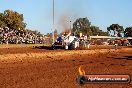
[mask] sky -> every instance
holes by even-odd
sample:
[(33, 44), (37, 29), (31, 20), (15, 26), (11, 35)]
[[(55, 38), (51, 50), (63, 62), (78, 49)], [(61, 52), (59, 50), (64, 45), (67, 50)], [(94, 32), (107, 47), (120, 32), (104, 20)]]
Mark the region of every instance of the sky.
[[(91, 24), (96, 26), (100, 27), (101, 30), (106, 31), (107, 31), (107, 27), (108, 27), (112, 24), (117, 23), (120, 25), (124, 26), (124, 28), (131, 26), (132, 26), (132, 4), (131, 6), (132, 0), (54, 0), (55, 2), (55, 30), (56, 28), (59, 32), (63, 30), (64, 30), (65, 27), (70, 28), (70, 24), (71, 26), (75, 21), (76, 19), (81, 18), (87, 17), (90, 20)], [(5, 10), (10, 9), (14, 11), (16, 11), (24, 15), (24, 22), (27, 23), (27, 27), (25, 28), (29, 29), (36, 30), (42, 33), (42, 34), (51, 33), (52, 31), (53, 25), (52, 27), (53, 21), (52, 17), (53, 5), (53, 0), (0, 0), (0, 13), (3, 13)]]

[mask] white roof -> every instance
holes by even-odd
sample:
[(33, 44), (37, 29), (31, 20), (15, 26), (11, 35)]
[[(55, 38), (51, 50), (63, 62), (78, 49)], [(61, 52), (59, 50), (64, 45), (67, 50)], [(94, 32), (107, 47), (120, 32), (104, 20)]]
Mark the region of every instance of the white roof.
[(123, 37), (117, 37), (105, 36), (90, 36), (90, 38), (103, 38), (110, 39), (114, 38), (112, 39), (118, 38), (119, 39)]

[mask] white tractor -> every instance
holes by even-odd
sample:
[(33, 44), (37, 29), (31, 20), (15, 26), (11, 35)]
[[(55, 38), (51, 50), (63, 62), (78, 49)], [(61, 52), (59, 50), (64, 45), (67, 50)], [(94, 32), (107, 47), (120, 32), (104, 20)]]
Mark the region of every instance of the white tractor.
[(63, 35), (57, 39), (55, 43), (52, 45), (52, 49), (61, 49), (59, 48), (67, 49), (71, 49), (69, 50), (76, 49), (78, 46), (79, 48), (79, 38), (75, 37), (76, 36), (71, 36), (71, 33), (68, 34), (64, 36)]

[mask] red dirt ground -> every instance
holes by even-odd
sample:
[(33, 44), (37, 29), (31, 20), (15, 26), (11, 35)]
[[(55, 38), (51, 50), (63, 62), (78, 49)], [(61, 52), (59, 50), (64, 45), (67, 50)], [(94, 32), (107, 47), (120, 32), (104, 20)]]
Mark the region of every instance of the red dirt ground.
[(78, 70), (79, 66), (83, 66), (85, 71), (86, 71), (86, 74), (130, 74), (132, 77), (132, 47), (120, 47), (120, 49), (116, 50), (112, 49), (112, 47), (103, 46), (102, 45), (100, 49), (99, 46), (95, 46), (97, 47), (92, 47), (91, 50), (52, 50), (40, 49), (36, 49), (32, 47), (17, 47), (11, 48), (13, 47), (0, 48), (0, 88), (132, 88), (132, 83), (128, 84), (88, 84), (81, 86), (77, 84), (76, 79), (79, 74)]

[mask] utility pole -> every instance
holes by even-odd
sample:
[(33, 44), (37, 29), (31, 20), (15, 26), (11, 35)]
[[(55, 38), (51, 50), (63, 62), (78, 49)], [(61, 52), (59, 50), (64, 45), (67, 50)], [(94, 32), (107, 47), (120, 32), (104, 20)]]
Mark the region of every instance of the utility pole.
[(70, 33), (72, 33), (71, 23), (71, 19), (70, 22)]
[(70, 22), (70, 31), (71, 29), (71, 20)]
[(54, 32), (55, 28), (54, 23), (54, 0), (53, 1), (53, 23), (52, 27), (53, 25), (52, 30), (53, 34), (52, 32), (53, 41), (52, 44), (54, 44)]

